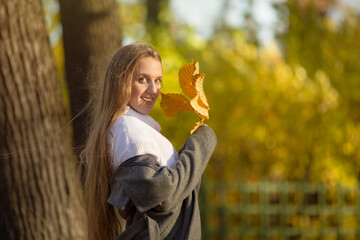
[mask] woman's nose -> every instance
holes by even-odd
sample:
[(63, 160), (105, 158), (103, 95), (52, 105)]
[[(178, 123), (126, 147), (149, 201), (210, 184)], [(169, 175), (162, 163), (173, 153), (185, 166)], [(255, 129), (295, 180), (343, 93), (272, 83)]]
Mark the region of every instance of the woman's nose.
[(158, 88), (156, 84), (152, 81), (150, 81), (148, 82), (148, 86), (147, 90), (149, 93), (153, 93), (153, 94), (157, 93), (159, 89)]

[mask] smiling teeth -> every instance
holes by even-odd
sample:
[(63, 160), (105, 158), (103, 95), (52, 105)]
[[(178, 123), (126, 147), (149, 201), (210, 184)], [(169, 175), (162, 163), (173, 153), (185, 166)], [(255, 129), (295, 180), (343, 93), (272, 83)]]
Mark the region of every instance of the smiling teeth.
[(151, 102), (153, 100), (150, 98), (142, 98), (143, 100), (147, 102)]

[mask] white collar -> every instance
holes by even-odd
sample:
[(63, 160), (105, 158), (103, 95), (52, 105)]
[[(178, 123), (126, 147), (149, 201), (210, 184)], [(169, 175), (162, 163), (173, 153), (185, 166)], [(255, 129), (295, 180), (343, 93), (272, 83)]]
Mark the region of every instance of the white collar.
[(124, 115), (129, 116), (135, 117), (140, 120), (146, 124), (150, 126), (159, 132), (160, 132), (161, 128), (161, 127), (153, 118), (148, 115), (142, 114), (136, 111), (132, 108), (128, 106), (127, 105), (127, 109), (124, 114)]

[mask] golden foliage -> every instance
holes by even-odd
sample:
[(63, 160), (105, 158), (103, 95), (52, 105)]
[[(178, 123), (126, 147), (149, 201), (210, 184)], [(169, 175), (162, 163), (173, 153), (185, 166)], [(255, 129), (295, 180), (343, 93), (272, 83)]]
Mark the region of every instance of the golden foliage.
[(160, 105), (166, 116), (171, 117), (176, 116), (177, 112), (187, 111), (194, 112), (199, 116), (200, 120), (192, 130), (191, 132), (195, 131), (197, 127), (201, 125), (204, 120), (209, 118), (208, 110), (210, 109), (207, 100), (203, 87), (203, 82), (205, 77), (205, 73), (199, 73), (199, 62), (192, 62), (187, 64), (180, 68), (178, 75), (179, 75), (179, 84), (182, 90), (190, 99), (190, 101), (183, 95), (180, 94), (170, 93), (169, 94), (161, 93), (162, 98)]

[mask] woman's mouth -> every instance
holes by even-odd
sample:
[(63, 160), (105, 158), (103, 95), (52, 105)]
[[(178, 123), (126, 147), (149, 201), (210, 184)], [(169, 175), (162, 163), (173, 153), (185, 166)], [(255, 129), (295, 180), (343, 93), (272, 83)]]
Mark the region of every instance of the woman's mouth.
[(153, 98), (149, 97), (141, 97), (141, 99), (147, 103), (151, 103), (153, 100)]

